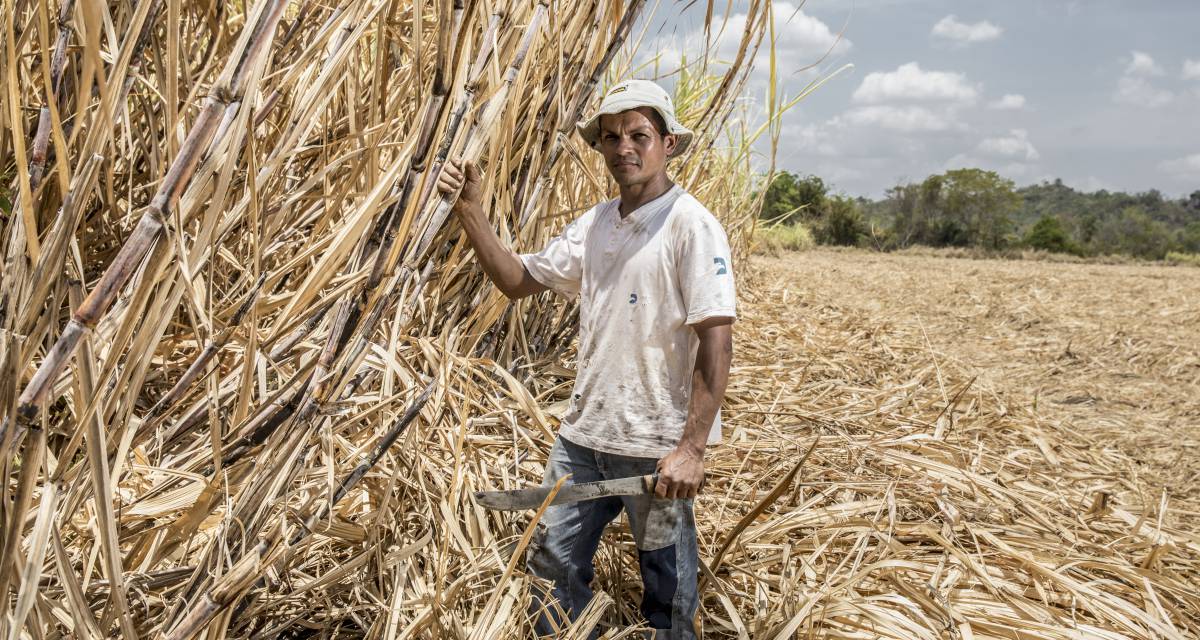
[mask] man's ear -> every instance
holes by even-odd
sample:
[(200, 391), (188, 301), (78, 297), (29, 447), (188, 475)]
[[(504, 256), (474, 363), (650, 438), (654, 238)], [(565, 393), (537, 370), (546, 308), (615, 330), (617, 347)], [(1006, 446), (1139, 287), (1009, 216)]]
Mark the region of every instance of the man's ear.
[(664, 150), (666, 151), (666, 155), (669, 156), (674, 152), (679, 138), (674, 134), (667, 133), (663, 137)]

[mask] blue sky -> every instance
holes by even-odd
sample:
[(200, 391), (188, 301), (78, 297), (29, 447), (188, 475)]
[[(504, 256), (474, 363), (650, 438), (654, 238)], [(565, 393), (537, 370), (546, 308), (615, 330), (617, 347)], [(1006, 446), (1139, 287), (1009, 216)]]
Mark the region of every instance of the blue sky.
[[(976, 166), (994, 170), (1022, 185), (1058, 178), (1079, 189), (1142, 191), (1155, 188), (1175, 197), (1200, 189), (1200, 0), (1013, 0), (1007, 3), (978, 0), (810, 0), (805, 3), (774, 2), (784, 92), (794, 96), (808, 83), (849, 63), (855, 68), (833, 78), (786, 115), (777, 159), (779, 167), (799, 174), (816, 173), (845, 193), (880, 199), (889, 187), (954, 168)], [(648, 45), (666, 52), (699, 50), (704, 1), (685, 10), (686, 3), (661, 2), (651, 23)], [(717, 51), (728, 52), (745, 19), (735, 10)], [(748, 90), (750, 99), (762, 104), (767, 75), (759, 71)], [(818, 60), (827, 50), (832, 52), (815, 70), (795, 71)]]

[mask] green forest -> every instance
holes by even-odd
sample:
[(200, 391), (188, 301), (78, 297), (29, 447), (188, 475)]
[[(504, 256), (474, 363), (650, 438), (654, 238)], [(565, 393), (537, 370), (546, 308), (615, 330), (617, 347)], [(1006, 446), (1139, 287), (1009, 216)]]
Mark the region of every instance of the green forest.
[(967, 168), (930, 176), (919, 183), (899, 184), (888, 191), (884, 199), (877, 201), (838, 194), (818, 176), (780, 172), (768, 187), (761, 215), (766, 222), (805, 226), (818, 244), (868, 247), (886, 251), (918, 245), (934, 247), (970, 247), (990, 251), (1030, 249), (1081, 256), (1121, 255), (1159, 261), (1172, 254), (1200, 254), (1200, 189), (1186, 198), (1172, 199), (1155, 190), (1134, 194), (1104, 191), (1087, 193), (1075, 190), (1058, 180), (1017, 188), (1014, 182), (991, 171)]

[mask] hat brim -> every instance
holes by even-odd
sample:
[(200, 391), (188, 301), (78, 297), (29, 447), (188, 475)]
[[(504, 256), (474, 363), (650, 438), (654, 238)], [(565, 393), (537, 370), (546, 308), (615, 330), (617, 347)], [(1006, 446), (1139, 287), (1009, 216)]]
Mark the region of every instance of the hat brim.
[(649, 107), (658, 112), (666, 124), (669, 134), (676, 136), (676, 144), (675, 148), (668, 158), (673, 158), (682, 155), (689, 147), (693, 138), (693, 132), (682, 125), (672, 115), (652, 105), (648, 105), (637, 99), (631, 100), (618, 100), (605, 105), (587, 119), (578, 123), (576, 128), (581, 137), (591, 146), (595, 148), (599, 137), (600, 119), (601, 115), (612, 115), (642, 107)]

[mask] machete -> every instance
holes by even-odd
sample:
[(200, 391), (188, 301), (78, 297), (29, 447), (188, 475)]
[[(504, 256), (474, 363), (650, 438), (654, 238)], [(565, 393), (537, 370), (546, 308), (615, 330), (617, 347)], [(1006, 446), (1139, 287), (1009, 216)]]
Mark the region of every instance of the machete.
[[(654, 492), (658, 474), (645, 475), (564, 486), (549, 504), (553, 505), (578, 502), (613, 496), (650, 494)], [(503, 491), (483, 491), (475, 492), (476, 501), (487, 509), (512, 511), (536, 508), (540, 506), (549, 494), (553, 487), (542, 487)]]

